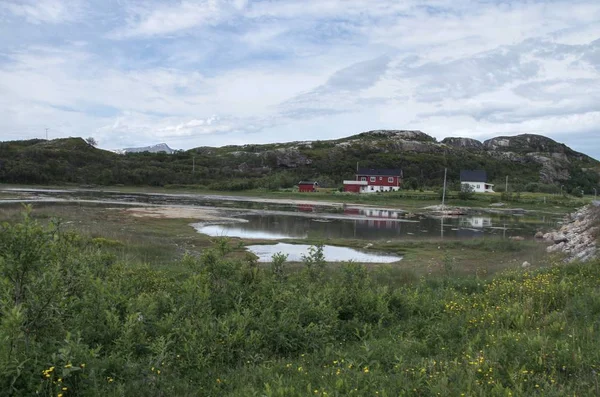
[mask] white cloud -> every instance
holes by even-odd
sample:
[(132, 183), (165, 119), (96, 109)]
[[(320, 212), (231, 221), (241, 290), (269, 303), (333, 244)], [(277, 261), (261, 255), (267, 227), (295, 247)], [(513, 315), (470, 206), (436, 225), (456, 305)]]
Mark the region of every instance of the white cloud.
[[(332, 138), (378, 128), (417, 128), (440, 138), (459, 135), (486, 138), (496, 134), (539, 133), (572, 139), (590, 134), (598, 120), (600, 97), (600, 4), (593, 0), (516, 2), (452, 0), (288, 0), (284, 1), (222, 0), (117, 1), (78, 7), (59, 0), (0, 2), (0, 17), (22, 30), (23, 40), (3, 40), (0, 44), (0, 138), (38, 136), (47, 124), (58, 135), (96, 135), (103, 147), (147, 145), (161, 141), (187, 148), (199, 145)], [(76, 33), (59, 23), (78, 21)], [(0, 35), (10, 39), (11, 29), (0, 27)], [(19, 24), (24, 19), (35, 25)]]
[(213, 25), (219, 22), (233, 11), (238, 11), (245, 6), (245, 2), (238, 0), (184, 0), (173, 5), (168, 3), (153, 3), (149, 6), (143, 6), (137, 5), (129, 9), (128, 26), (113, 32), (112, 37), (118, 38), (137, 37), (135, 36), (148, 37), (170, 34), (205, 25)]
[(4, 0), (0, 4), (0, 12), (4, 11), (25, 19), (29, 22), (34, 24), (47, 23), (57, 24), (58, 23), (73, 21), (81, 16), (82, 6), (78, 0), (67, 1), (61, 0)]

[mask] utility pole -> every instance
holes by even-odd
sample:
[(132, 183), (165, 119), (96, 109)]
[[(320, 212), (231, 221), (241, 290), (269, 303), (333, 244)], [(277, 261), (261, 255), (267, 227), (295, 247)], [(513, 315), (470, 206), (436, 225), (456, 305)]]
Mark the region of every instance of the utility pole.
[(445, 168), (444, 175), (443, 195), (442, 202), (442, 210), (444, 209), (445, 201), (446, 184), (447, 172), (447, 168)]
[(597, 198), (597, 189), (595, 188), (593, 188), (594, 192), (594, 200), (598, 199)]
[(45, 128), (46, 136), (46, 140), (48, 140), (48, 132), (49, 128)]
[(505, 190), (507, 194), (509, 192), (508, 185), (508, 180), (509, 178), (507, 174), (506, 179)]
[(193, 157), (193, 175), (195, 172), (195, 154)]

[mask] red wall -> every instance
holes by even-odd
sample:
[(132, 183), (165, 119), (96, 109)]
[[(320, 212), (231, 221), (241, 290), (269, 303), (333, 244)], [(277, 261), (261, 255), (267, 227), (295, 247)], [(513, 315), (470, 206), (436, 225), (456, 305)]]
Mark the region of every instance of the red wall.
[(361, 185), (346, 185), (345, 183), (344, 187), (344, 191), (347, 192), (359, 193)]
[(361, 177), (366, 177), (366, 180), (369, 186), (373, 185), (380, 186), (399, 186), (398, 181), (399, 177), (395, 176), (396, 177), (392, 177), (393, 182), (388, 182), (388, 176), (375, 176), (376, 179), (375, 182), (371, 182), (370, 178), (372, 177), (369, 175), (357, 175), (357, 181), (361, 181)]
[(299, 187), (299, 191), (302, 192), (312, 192), (315, 190), (313, 184), (300, 184)]

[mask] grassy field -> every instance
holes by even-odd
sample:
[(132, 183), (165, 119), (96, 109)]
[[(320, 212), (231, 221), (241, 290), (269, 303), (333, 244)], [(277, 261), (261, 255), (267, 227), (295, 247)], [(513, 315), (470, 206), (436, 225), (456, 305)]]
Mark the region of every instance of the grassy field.
[[(116, 255), (122, 242), (96, 236), (93, 228), (86, 236), (59, 231), (51, 221), (46, 227), (25, 216), (21, 222), (2, 225), (0, 231), (0, 387), (7, 396), (277, 396), (533, 396), (598, 395), (600, 376), (600, 263), (561, 265), (548, 260), (537, 270), (515, 267), (490, 275), (479, 273), (466, 276), (454, 273), (450, 265), (444, 273), (419, 275), (409, 270), (384, 266), (373, 269), (350, 263), (332, 269), (315, 255), (300, 268), (281, 263), (259, 268), (253, 258), (227, 259), (234, 248), (220, 243), (196, 257), (187, 255), (179, 260), (165, 258), (166, 267)], [(519, 252), (519, 242), (497, 242), (495, 246), (485, 242), (470, 242), (472, 250)], [(147, 234), (158, 240), (167, 230)], [(464, 243), (447, 242), (466, 250)]]
[[(60, 203), (56, 204), (33, 204), (31, 218), (46, 222), (55, 219), (61, 219), (61, 227), (99, 241), (115, 241), (105, 247), (121, 261), (129, 263), (143, 263), (155, 269), (169, 269), (175, 272), (182, 271), (176, 264), (186, 253), (195, 256), (201, 255), (202, 251), (219, 243), (220, 239), (197, 233), (190, 225), (195, 219), (173, 219), (142, 217), (133, 217), (121, 207), (109, 208), (101, 205)], [(411, 239), (375, 240), (369, 243), (363, 240), (341, 239), (321, 239), (285, 240), (286, 242), (315, 245), (324, 243), (376, 252), (388, 252), (403, 256), (403, 261), (393, 266), (406, 274), (410, 273), (417, 277), (424, 275), (490, 275), (507, 268), (517, 268), (526, 260), (534, 266), (540, 266), (546, 258), (545, 245), (531, 241), (518, 241), (504, 240), (492, 237), (471, 240), (457, 239)], [(247, 254), (243, 246), (253, 244), (272, 244), (278, 242), (273, 240), (256, 240), (232, 238), (228, 243), (232, 248), (228, 254), (229, 258), (245, 258)], [(21, 217), (22, 205), (0, 206), (0, 220), (18, 221)], [(295, 269), (302, 264), (290, 264)], [(379, 266), (368, 264), (370, 269)]]
[[(428, 191), (403, 191), (380, 194), (353, 194), (336, 192), (329, 189), (313, 193), (300, 193), (292, 189), (284, 190), (253, 190), (234, 192), (213, 191), (182, 186), (157, 188), (158, 187), (139, 187), (118, 186), (114, 187), (91, 188), (91, 190), (106, 191), (116, 191), (126, 193), (175, 193), (241, 197), (251, 199), (259, 199), (305, 200), (352, 204), (374, 205), (398, 208), (411, 211), (428, 206), (441, 204), (441, 199), (438, 192)], [(505, 208), (517, 208), (554, 213), (564, 213), (587, 204), (593, 200), (593, 196), (578, 197), (538, 193), (519, 193), (518, 198), (515, 194), (510, 201), (505, 201)], [(495, 193), (475, 194), (472, 200), (459, 200), (456, 192), (448, 192), (446, 201), (446, 205), (479, 208), (488, 208), (491, 204), (501, 202), (501, 193)], [(2, 185), (2, 188), (14, 188), (67, 189), (78, 187), (51, 186)], [(0, 191), (0, 195), (5, 194), (14, 196), (13, 192)]]

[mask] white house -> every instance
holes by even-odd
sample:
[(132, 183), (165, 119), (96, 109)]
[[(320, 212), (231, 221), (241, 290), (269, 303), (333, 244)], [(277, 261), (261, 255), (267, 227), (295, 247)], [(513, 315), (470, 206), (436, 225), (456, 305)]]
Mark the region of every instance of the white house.
[(461, 186), (466, 185), (471, 186), (474, 192), (483, 193), (493, 193), (493, 184), (487, 183), (487, 175), (486, 171), (480, 170), (462, 170), (460, 176), (461, 182)]

